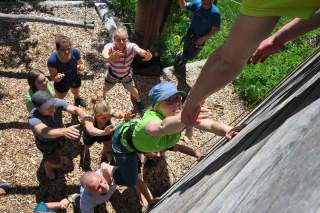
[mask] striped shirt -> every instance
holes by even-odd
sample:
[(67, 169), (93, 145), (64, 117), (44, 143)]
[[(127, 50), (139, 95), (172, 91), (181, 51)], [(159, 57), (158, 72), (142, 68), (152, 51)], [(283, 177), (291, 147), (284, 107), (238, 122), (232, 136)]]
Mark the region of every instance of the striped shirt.
[[(138, 45), (134, 43), (128, 42), (127, 45), (127, 51), (123, 57), (116, 61), (109, 62), (109, 65), (112, 71), (112, 73), (121, 78), (122, 77), (128, 74), (129, 71), (130, 73), (131, 68), (131, 64), (134, 58), (134, 57), (138, 52)], [(116, 50), (115, 47), (114, 43), (107, 43), (104, 48), (108, 53), (110, 55)]]

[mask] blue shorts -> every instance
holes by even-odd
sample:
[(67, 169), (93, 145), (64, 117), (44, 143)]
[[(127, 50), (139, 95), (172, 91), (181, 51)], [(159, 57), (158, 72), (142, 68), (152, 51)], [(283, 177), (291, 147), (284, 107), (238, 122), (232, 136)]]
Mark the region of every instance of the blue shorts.
[(74, 79), (70, 80), (63, 80), (57, 83), (58, 82), (54, 82), (54, 86), (55, 90), (61, 93), (65, 93), (69, 91), (70, 88), (79, 88), (81, 85), (81, 80), (80, 75), (77, 75)]

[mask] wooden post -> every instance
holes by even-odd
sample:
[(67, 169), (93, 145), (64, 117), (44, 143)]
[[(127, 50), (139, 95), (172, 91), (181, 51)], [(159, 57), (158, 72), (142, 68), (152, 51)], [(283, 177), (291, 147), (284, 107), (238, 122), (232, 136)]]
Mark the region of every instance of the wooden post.
[(136, 58), (133, 64), (135, 73), (143, 75), (155, 75), (157, 76), (161, 74), (160, 63), (160, 46), (161, 38), (166, 21), (169, 14), (173, 0), (138, 0), (137, 5), (135, 21), (135, 41), (141, 48), (145, 49), (149, 49), (153, 55), (153, 59), (148, 62), (143, 62), (140, 58)]

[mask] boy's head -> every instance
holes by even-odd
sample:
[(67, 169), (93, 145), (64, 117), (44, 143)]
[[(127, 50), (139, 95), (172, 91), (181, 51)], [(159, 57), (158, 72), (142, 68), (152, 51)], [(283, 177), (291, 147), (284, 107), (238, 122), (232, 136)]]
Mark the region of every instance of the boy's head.
[(72, 44), (70, 38), (69, 38), (66, 36), (62, 35), (58, 35), (56, 38), (55, 43), (57, 52), (58, 52), (60, 58), (65, 59), (70, 58), (71, 56), (71, 48)]
[(210, 8), (211, 8), (212, 2), (212, 0), (202, 0), (202, 6), (207, 9)]

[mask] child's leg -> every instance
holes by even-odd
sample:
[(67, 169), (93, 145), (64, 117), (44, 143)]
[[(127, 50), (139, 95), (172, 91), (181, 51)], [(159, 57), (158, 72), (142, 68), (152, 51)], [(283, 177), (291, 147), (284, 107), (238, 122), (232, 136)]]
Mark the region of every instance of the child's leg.
[(144, 111), (144, 105), (140, 97), (139, 92), (135, 86), (134, 83), (133, 79), (132, 81), (127, 83), (123, 83), (124, 87), (130, 92), (131, 96), (133, 96), (135, 99), (137, 103), (137, 106), (140, 114), (141, 112), (141, 115)]
[(106, 95), (109, 90), (110, 90), (114, 87), (115, 83), (113, 83), (105, 81), (105, 83), (103, 89), (103, 98), (106, 99)]
[(214, 121), (210, 119), (202, 119), (198, 125), (195, 127), (201, 130), (214, 133), (220, 136), (225, 136), (232, 128), (232, 127), (228, 125), (221, 122)]
[(202, 154), (196, 151), (191, 148), (181, 144), (176, 144), (173, 149), (173, 151), (177, 151), (190, 156), (194, 157), (198, 159), (200, 159), (204, 156)]
[(109, 160), (108, 157), (109, 156), (113, 155), (112, 154), (112, 141), (111, 140), (103, 142), (103, 148), (101, 154), (101, 162), (104, 162)]
[(131, 96), (133, 96), (137, 102), (141, 102), (141, 99), (138, 91), (136, 87), (130, 87), (132, 88), (128, 88), (129, 93), (130, 91)]
[(148, 187), (143, 180), (140, 173), (140, 175), (138, 177), (137, 183), (135, 187), (137, 195), (142, 205), (147, 208), (153, 200), (154, 199), (152, 194)]

